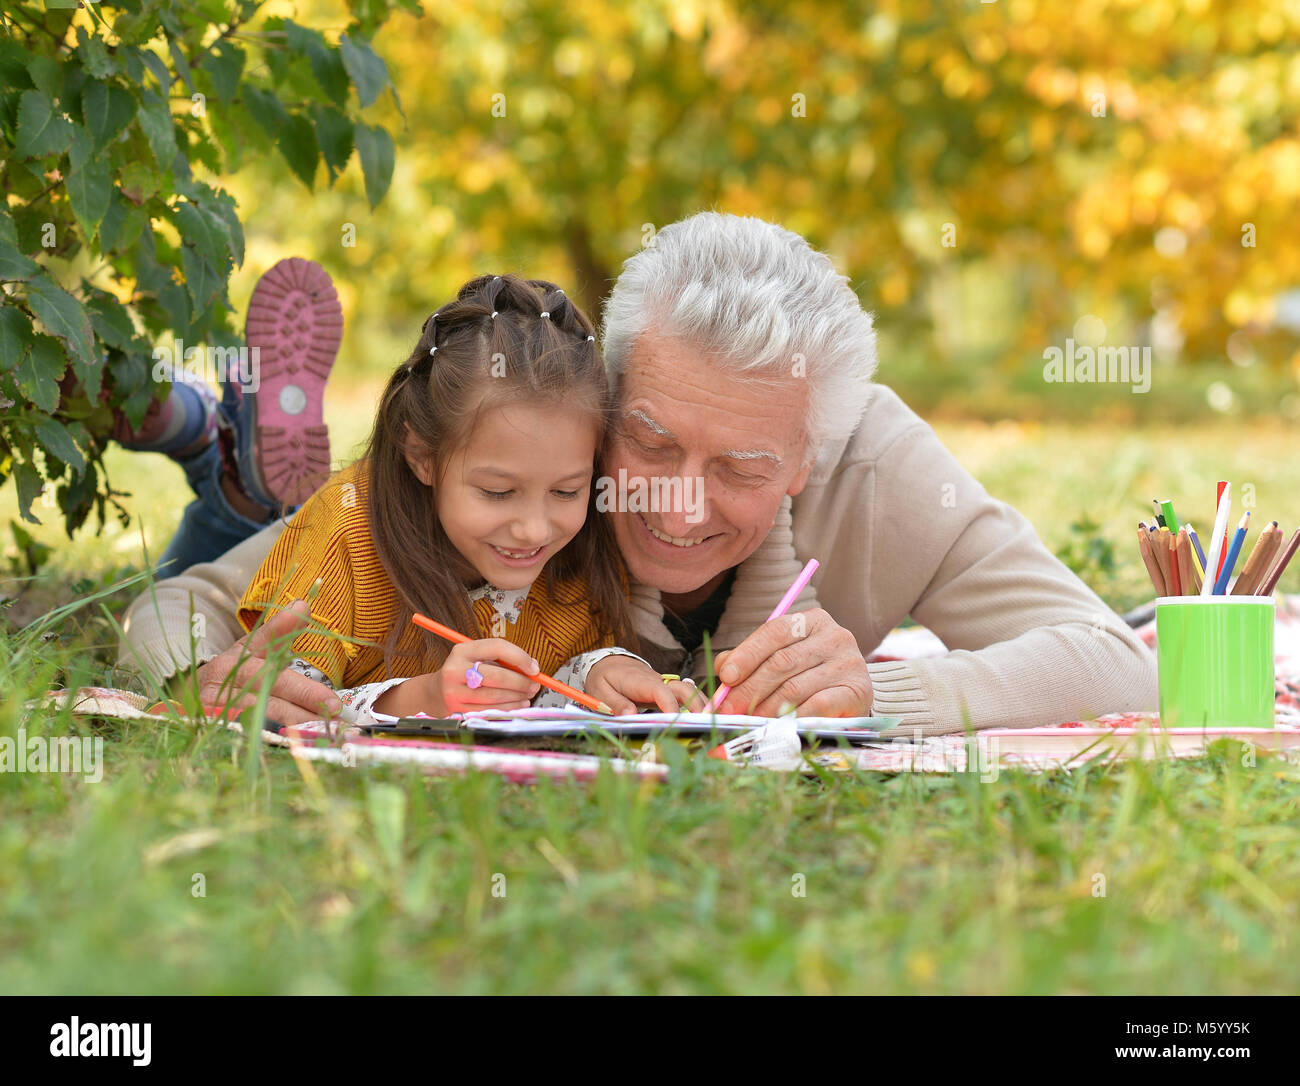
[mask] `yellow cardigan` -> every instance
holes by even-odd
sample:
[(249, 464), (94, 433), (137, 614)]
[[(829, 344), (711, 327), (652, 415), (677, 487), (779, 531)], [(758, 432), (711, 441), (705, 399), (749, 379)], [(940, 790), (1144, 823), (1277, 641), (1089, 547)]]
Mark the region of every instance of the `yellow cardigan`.
[[(291, 519), (239, 601), (238, 618), (245, 630), (251, 630), (264, 610), (281, 608), (306, 595), (317, 578), (323, 582), (310, 610), (312, 619), (338, 637), (306, 632), (293, 640), (294, 655), (320, 669), (337, 688), (350, 688), (395, 677), (434, 671), (436, 664), (425, 648), (429, 635), (410, 625), (397, 641), (397, 651), (415, 656), (394, 656), (394, 673), (386, 667), (382, 647), (401, 611), (400, 599), (374, 547), (367, 514), (367, 474), (361, 461), (340, 472), (305, 503)], [(549, 675), (578, 654), (613, 645), (613, 638), (603, 637), (591, 612), (585, 583), (550, 581), (545, 570), (522, 605), (517, 623), (506, 625), (505, 639), (527, 651)], [(495, 611), (489, 599), (481, 598), (471, 604), (480, 629), (460, 631), (471, 637), (488, 637)], [(450, 623), (448, 616), (430, 615), (434, 619)]]

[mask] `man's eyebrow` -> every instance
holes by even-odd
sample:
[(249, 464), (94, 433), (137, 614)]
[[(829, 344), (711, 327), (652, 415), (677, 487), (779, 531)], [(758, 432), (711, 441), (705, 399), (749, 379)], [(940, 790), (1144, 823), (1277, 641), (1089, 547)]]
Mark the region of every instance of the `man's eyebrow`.
[(740, 460), (750, 460), (765, 459), (771, 461), (774, 467), (780, 468), (784, 462), (780, 456), (770, 450), (756, 449), (754, 450), (726, 450), (723, 455), (728, 458)]
[(675, 435), (643, 411), (639, 409), (634, 409), (627, 412), (627, 417), (635, 419), (641, 422), (658, 435), (676, 439)]

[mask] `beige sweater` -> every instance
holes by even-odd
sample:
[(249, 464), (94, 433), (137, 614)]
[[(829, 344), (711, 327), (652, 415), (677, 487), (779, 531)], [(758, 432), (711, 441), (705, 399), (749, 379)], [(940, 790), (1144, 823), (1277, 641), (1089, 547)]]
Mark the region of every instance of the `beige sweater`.
[[(950, 651), (946, 657), (869, 664), (877, 714), (903, 717), (902, 729), (926, 735), (998, 726), (1026, 728), (1121, 711), (1156, 709), (1157, 693), (1155, 657), (1118, 616), (1043, 546), (1029, 522), (1009, 505), (993, 499), (940, 442), (934, 432), (887, 387), (875, 383), (863, 423), (849, 440), (823, 449), (804, 492), (783, 504), (769, 537), (740, 567), (712, 643), (717, 650), (734, 647), (763, 622), (808, 558), (818, 557), (820, 569), (791, 611), (821, 606), (853, 633), (865, 656), (907, 615), (932, 630)], [(283, 526), (276, 522), (218, 559), (161, 582), (132, 605), (125, 619), (120, 661), (166, 678), (191, 660), (191, 612), (203, 616), (194, 645), (194, 663), (210, 659), (244, 634), (234, 615), (237, 602)], [(634, 584), (632, 596), (643, 655), (662, 670), (679, 670), (685, 655), (665, 626), (658, 590)], [(702, 678), (702, 653), (692, 672)]]

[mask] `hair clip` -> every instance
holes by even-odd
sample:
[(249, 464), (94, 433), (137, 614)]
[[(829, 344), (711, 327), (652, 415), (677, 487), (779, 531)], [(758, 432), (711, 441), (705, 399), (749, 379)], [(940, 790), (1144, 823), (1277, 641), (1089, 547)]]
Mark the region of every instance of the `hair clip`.
[(595, 339), (594, 335), (590, 335), (586, 337), (587, 342), (593, 342), (596, 340)]
[(495, 320), (498, 315), (498, 311), (493, 311), (491, 315), (491, 319)]
[(434, 355), (438, 349), (436, 345), (431, 347), (428, 353), (431, 358)]
[(550, 315), (549, 311), (542, 311), (540, 315), (541, 319), (549, 319)]

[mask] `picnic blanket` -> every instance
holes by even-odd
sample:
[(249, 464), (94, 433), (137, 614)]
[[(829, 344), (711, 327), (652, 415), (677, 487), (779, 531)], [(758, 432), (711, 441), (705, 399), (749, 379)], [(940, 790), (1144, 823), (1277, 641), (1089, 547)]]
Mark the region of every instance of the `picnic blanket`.
[[(1051, 727), (1028, 729), (987, 729), (970, 736), (909, 737), (904, 727), (884, 741), (860, 747), (805, 752), (799, 757), (753, 761), (768, 769), (901, 772), (973, 772), (987, 778), (1003, 769), (1040, 770), (1075, 766), (1094, 759), (1192, 757), (1203, 753), (1207, 744), (1225, 736), (1242, 739), (1261, 749), (1300, 753), (1300, 596), (1278, 597), (1275, 636), (1275, 729), (1161, 729), (1157, 712), (1107, 714), (1092, 720), (1063, 721)], [(651, 745), (641, 760), (604, 758), (551, 751), (504, 751), (500, 748), (366, 735), (355, 727), (317, 723), (263, 732), (265, 742), (291, 749), (297, 756), (351, 767), (380, 762), (414, 762), (433, 772), (481, 769), (526, 782), (542, 775), (594, 776), (603, 761), (619, 772), (662, 778), (668, 769), (654, 762)], [(159, 712), (149, 713), (147, 699), (130, 691), (87, 686), (75, 691), (51, 691), (45, 705), (68, 706), (79, 716), (158, 720)], [(948, 650), (934, 634), (920, 626), (891, 631), (868, 661), (906, 660), (942, 655)], [(1154, 620), (1134, 631), (1154, 650), (1157, 640)], [(221, 723), (239, 732), (239, 722), (206, 717), (191, 723)]]
[[(1275, 729), (1161, 729), (1158, 712), (1109, 713), (1091, 720), (1064, 721), (1050, 727), (1029, 729), (985, 729), (972, 736), (953, 735), (902, 740), (854, 752), (829, 752), (809, 759), (831, 769), (859, 769), (889, 772), (977, 772), (984, 776), (1009, 768), (1036, 770), (1072, 767), (1094, 759), (1111, 760), (1138, 757), (1192, 757), (1203, 754), (1207, 744), (1221, 738), (1237, 738), (1267, 750), (1300, 753), (1300, 596), (1276, 597), (1275, 652)], [(908, 660), (942, 655), (948, 650), (927, 628), (912, 627), (892, 631), (868, 660)], [(1152, 649), (1156, 650), (1156, 624), (1153, 618), (1133, 631)]]

